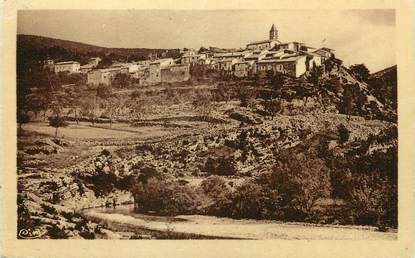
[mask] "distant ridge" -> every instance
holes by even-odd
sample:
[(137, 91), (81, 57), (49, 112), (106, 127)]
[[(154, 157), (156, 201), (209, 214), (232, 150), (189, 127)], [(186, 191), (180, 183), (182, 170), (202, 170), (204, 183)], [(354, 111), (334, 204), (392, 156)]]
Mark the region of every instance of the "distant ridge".
[(378, 78), (383, 77), (390, 74), (391, 73), (396, 73), (397, 71), (397, 65), (393, 65), (393, 66), (386, 68), (383, 69), (379, 71), (375, 72), (370, 75), (371, 78)]
[(26, 49), (37, 50), (46, 49), (56, 47), (62, 48), (68, 51), (79, 53), (92, 53), (104, 55), (114, 54), (114, 55), (122, 57), (133, 56), (131, 55), (137, 56), (141, 58), (145, 58), (150, 54), (155, 54), (160, 55), (165, 52), (169, 57), (175, 57), (179, 55), (179, 49), (162, 49), (140, 48), (112, 48), (97, 46), (89, 44), (67, 40), (46, 37), (42, 36), (22, 34), (17, 34), (17, 47), (22, 50)]

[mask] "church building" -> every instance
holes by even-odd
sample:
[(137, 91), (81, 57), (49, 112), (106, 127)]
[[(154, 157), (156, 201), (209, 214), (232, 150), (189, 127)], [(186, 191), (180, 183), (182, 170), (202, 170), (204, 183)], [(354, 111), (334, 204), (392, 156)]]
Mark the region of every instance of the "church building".
[(278, 41), (278, 30), (276, 29), (274, 24), (273, 24), (269, 32), (269, 39), (267, 40), (258, 41), (247, 44), (247, 49), (252, 50), (258, 50), (271, 49), (277, 45), (281, 43), (281, 42)]

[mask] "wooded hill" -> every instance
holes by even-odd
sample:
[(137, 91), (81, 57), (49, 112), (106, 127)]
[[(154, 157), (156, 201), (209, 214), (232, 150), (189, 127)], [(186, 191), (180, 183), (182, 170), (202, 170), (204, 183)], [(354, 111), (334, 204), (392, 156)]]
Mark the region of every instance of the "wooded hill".
[(70, 60), (78, 61), (82, 64), (86, 62), (91, 57), (98, 56), (102, 58), (105, 57), (109, 57), (115, 60), (124, 61), (128, 61), (143, 60), (148, 58), (149, 54), (167, 57), (177, 58), (179, 55), (179, 49), (161, 49), (139, 48), (110, 48), (92, 45), (83, 43), (40, 36), (19, 34), (17, 37), (17, 53), (25, 53), (27, 57), (37, 60), (43, 60), (47, 58), (51, 58), (57, 61)]

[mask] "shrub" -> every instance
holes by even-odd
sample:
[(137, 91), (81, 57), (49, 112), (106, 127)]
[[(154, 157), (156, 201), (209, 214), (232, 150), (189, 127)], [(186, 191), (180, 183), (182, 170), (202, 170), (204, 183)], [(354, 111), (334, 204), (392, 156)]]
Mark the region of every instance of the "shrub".
[(358, 80), (362, 81), (367, 82), (370, 76), (370, 72), (367, 67), (363, 64), (356, 64), (349, 67), (349, 68), (352, 73)]
[(276, 99), (272, 100), (267, 100), (263, 102), (264, 110), (274, 118), (275, 114), (276, 114), (282, 110), (282, 104), (280, 100)]
[(166, 215), (189, 214), (196, 211), (199, 204), (199, 197), (195, 189), (189, 186), (180, 184), (179, 182), (171, 181), (159, 180), (155, 178), (151, 178), (145, 183), (140, 183), (134, 187), (133, 192), (135, 207), (138, 211), (145, 212), (152, 211), (161, 215)]
[(204, 171), (208, 172), (209, 174), (218, 175), (223, 175), (227, 176), (228, 175), (232, 175), (236, 174), (236, 168), (235, 163), (232, 157), (227, 157), (221, 156), (223, 157), (209, 157), (206, 162), (204, 167)]
[(60, 228), (55, 224), (52, 225), (47, 228), (47, 230), (48, 234), (51, 239), (68, 239), (69, 237), (68, 233), (64, 230)]
[(253, 105), (254, 99), (256, 95), (256, 91), (252, 89), (247, 86), (239, 86), (238, 90), (237, 91), (238, 97), (240, 101), (240, 106), (243, 107), (249, 107)]
[(132, 99), (139, 99), (141, 95), (141, 92), (138, 90), (133, 90), (135, 91), (131, 92), (130, 97)]
[(309, 155), (288, 151), (285, 153), (280, 153), (280, 158), (269, 177), (269, 187), (281, 194), (281, 198), (280, 202), (281, 208), (287, 218), (292, 219), (299, 219), (304, 218), (312, 214), (318, 200), (329, 196), (331, 191), (330, 178), (330, 172), (323, 161), (309, 153)]
[(209, 196), (216, 196), (219, 194), (223, 193), (224, 188), (225, 189), (229, 190), (226, 182), (222, 177), (214, 175), (215, 176), (210, 176), (204, 180), (202, 182), (200, 186), (202, 188), (203, 192)]
[(111, 156), (111, 152), (109, 150), (105, 149), (103, 149), (101, 153), (102, 155), (107, 156)]
[(270, 192), (268, 188), (258, 184), (251, 180), (249, 180), (238, 187), (234, 193), (232, 198), (233, 204), (233, 216), (239, 218), (247, 218), (258, 219), (271, 218), (274, 211), (274, 207), (273, 203), (274, 199), (270, 198), (271, 190)]
[(26, 111), (22, 110), (18, 110), (17, 113), (17, 122), (19, 125), (19, 129), (18, 133), (21, 134), (22, 128), (22, 124), (28, 123), (30, 121), (30, 117), (27, 113)]
[(57, 116), (50, 117), (49, 120), (49, 125), (56, 128), (55, 133), (55, 139), (57, 136), (58, 132), (58, 128), (61, 127), (66, 127), (68, 124), (63, 117), (56, 115)]
[(221, 216), (228, 216), (228, 217), (232, 216), (232, 199), (231, 193), (232, 195), (231, 189), (225, 180), (219, 176), (210, 176), (202, 182), (200, 186), (203, 192), (208, 199), (208, 203), (205, 212), (210, 215)]
[(339, 143), (342, 144), (346, 143), (349, 139), (350, 132), (349, 131), (345, 126), (346, 125), (340, 124), (337, 129), (339, 138)]
[(359, 224), (367, 224), (376, 225), (381, 228), (386, 224), (396, 226), (397, 210), (397, 192), (396, 185), (387, 178), (382, 178), (378, 173), (374, 172), (370, 174), (366, 174), (354, 175), (348, 184), (348, 199), (350, 208), (353, 215)]
[(102, 84), (100, 84), (97, 89), (97, 96), (102, 99), (106, 99), (110, 97), (112, 94), (112, 90), (111, 86)]

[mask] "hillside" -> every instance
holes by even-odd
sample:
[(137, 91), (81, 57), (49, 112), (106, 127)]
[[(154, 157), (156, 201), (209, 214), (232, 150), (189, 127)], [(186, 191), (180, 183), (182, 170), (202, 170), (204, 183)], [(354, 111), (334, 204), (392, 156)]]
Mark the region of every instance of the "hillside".
[[(34, 52), (37, 54), (31, 56), (42, 58), (46, 56), (57, 59), (63, 59), (67, 57), (68, 53), (72, 53), (74, 55), (84, 56), (85, 55), (89, 57), (95, 56), (99, 56), (101, 57), (110, 55), (116, 59), (124, 59), (139, 60), (146, 59), (150, 53), (160, 56), (165, 53), (166, 57), (177, 57), (179, 54), (179, 49), (161, 49), (139, 48), (109, 48), (87, 44), (83, 43), (40, 36), (19, 34), (17, 37), (17, 48), (22, 52), (27, 51)], [(40, 52), (39, 55), (35, 52)]]
[(393, 78), (394, 74), (396, 77), (397, 69), (397, 65), (392, 65), (394, 66), (389, 67), (373, 73), (370, 76), (370, 78)]
[(394, 66), (387, 68), (377, 72), (370, 75), (368, 82), (370, 92), (390, 109), (396, 112), (397, 104), (397, 67), (395, 64)]

